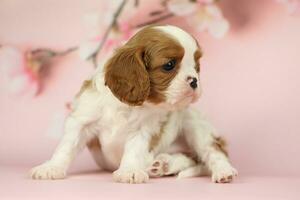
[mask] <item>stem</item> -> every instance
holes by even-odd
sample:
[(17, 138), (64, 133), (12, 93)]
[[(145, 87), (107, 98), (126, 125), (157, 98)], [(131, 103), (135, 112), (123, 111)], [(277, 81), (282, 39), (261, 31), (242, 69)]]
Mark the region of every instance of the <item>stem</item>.
[(162, 14), (164, 11), (165, 10), (156, 10), (158, 11), (154, 11), (150, 12), (150, 16), (154, 16)]
[(159, 17), (155, 19), (150, 20), (146, 22), (144, 22), (140, 24), (136, 25), (136, 28), (140, 28), (147, 25), (159, 22), (165, 20), (174, 16), (174, 14), (172, 13), (168, 13), (170, 14), (167, 14), (163, 16)]
[(76, 46), (73, 46), (75, 47), (71, 47), (63, 51), (59, 52), (56, 52), (58, 53), (54, 56), (64, 56), (75, 51), (80, 47)]
[(51, 49), (47, 48), (39, 48), (32, 51), (33, 54), (44, 52), (48, 52), (52, 57), (59, 56), (64, 56), (77, 50), (78, 48), (79, 47), (75, 46), (62, 51), (55, 51)]
[(93, 63), (94, 63), (94, 67), (97, 67), (97, 63), (96, 59), (99, 52), (100, 52), (104, 45), (108, 37), (110, 32), (116, 24), (117, 23), (117, 19), (121, 13), (127, 2), (127, 0), (123, 0), (122, 2), (116, 11), (113, 16), (113, 19), (111, 23), (106, 30), (102, 39), (98, 47), (93, 54), (92, 54), (86, 59), (92, 59)]
[[(91, 59), (93, 63), (94, 67), (97, 67), (97, 56), (103, 47), (109, 35), (112, 30), (117, 24), (118, 17), (119, 17), (123, 10), (127, 2), (127, 0), (123, 0), (121, 4), (119, 6), (116, 11), (113, 15), (113, 19), (109, 25), (104, 33), (104, 35), (98, 47), (97, 48), (87, 59)], [(44, 52), (45, 52), (49, 53), (51, 57), (62, 56), (68, 55), (68, 54), (78, 50), (79, 46), (74, 46), (62, 51), (55, 51), (51, 49), (47, 48), (38, 48), (32, 51), (33, 54)], [(173, 13), (169, 13), (164, 15), (148, 21), (142, 23), (135, 26), (135, 28), (140, 28), (147, 25), (159, 22), (165, 20), (174, 16), (174, 14)], [(153, 16), (163, 13), (163, 9), (162, 11), (155, 11), (151, 13), (149, 14)], [(135, 0), (135, 7), (139, 6), (140, 1), (139, 0)], [(164, 0), (160, 3), (165, 7), (165, 5), (168, 0)], [(3, 45), (0, 44), (0, 49)]]

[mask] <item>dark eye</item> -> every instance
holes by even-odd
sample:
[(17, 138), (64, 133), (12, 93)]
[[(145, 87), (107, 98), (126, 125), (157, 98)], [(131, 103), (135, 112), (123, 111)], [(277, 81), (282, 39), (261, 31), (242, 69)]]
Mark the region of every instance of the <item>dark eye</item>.
[(174, 69), (176, 64), (176, 60), (174, 59), (171, 60), (167, 63), (163, 65), (163, 69), (166, 71), (170, 71)]

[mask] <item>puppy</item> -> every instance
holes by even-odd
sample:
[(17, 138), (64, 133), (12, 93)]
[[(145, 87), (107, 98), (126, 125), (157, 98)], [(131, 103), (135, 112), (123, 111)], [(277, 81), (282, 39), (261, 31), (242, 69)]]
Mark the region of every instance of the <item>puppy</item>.
[[(35, 179), (60, 179), (65, 177), (70, 164), (79, 151), (87, 145), (91, 151), (97, 163), (104, 169), (114, 171), (113, 175), (114, 181), (126, 183), (142, 183), (148, 180), (150, 176), (160, 176), (182, 172), (182, 176), (201, 174), (204, 166), (211, 173), (213, 182), (230, 182), (237, 173), (230, 163), (227, 156), (218, 140), (214, 135), (214, 129), (200, 114), (188, 106), (199, 98), (201, 91), (199, 80), (201, 50), (196, 40), (186, 32), (175, 26), (165, 25), (167, 26), (150, 26), (141, 30), (113, 54), (103, 66), (99, 66), (94, 75), (90, 80), (85, 81), (80, 91), (74, 100), (71, 113), (67, 118), (65, 124), (65, 132), (61, 141), (51, 159), (31, 170), (31, 177)], [(185, 142), (196, 156), (194, 160), (182, 153), (172, 154), (166, 154), (179, 136), (184, 138)], [(162, 171), (167, 165), (170, 169)]]

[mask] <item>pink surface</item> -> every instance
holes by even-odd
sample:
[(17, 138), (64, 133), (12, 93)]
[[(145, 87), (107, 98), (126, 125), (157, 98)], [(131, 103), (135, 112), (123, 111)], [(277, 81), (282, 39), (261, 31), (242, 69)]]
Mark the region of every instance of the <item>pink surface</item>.
[(215, 200), (220, 199), (243, 200), (264, 200), (268, 199), (277, 200), (298, 200), (300, 196), (299, 186), (300, 184), (300, 178), (292, 177), (256, 176), (241, 176), (238, 180), (231, 184), (217, 184), (213, 183), (207, 178), (193, 178), (181, 180), (177, 180), (173, 177), (169, 177), (160, 179), (151, 179), (149, 183), (145, 184), (123, 184), (113, 182), (110, 174), (93, 171), (84, 171), (75, 173), (67, 179), (63, 180), (47, 181), (42, 181), (30, 180), (25, 177), (24, 172), (29, 169), (23, 168), (12, 168), (2, 167), (0, 172), (1, 176), (0, 182), (1, 186), (1, 196), (3, 200), (10, 199), (95, 199), (105, 199), (109, 200), (116, 199), (129, 199), (133, 200), (150, 199), (162, 200), (171, 199), (187, 199), (191, 200), (198, 199), (208, 199)]
[[(233, 185), (214, 185), (207, 179), (192, 179), (176, 182), (172, 179), (154, 180), (149, 184), (141, 186), (131, 186), (112, 183), (110, 175), (82, 173), (79, 176), (75, 175), (64, 181), (46, 182), (34, 182), (25, 178), (25, 174), (29, 168), (49, 158), (58, 142), (57, 138), (49, 137), (46, 133), (53, 115), (64, 108), (64, 103), (72, 99), (82, 82), (92, 71), (91, 65), (79, 60), (76, 53), (65, 59), (59, 60), (52, 70), (43, 94), (35, 99), (26, 99), (7, 95), (1, 88), (0, 93), (0, 165), (5, 168), (0, 168), (0, 196), (12, 194), (16, 197), (30, 196), (41, 197), (49, 197), (57, 195), (72, 196), (76, 190), (76, 197), (94, 196), (99, 198), (113, 194), (131, 197), (162, 197), (169, 195), (176, 197), (197, 198), (205, 197), (210, 198), (233, 197), (238, 198), (243, 196), (254, 197), (270, 197), (277, 199), (299, 198), (296, 187), (299, 188), (300, 166), (300, 133), (299, 129), (300, 115), (300, 58), (300, 18), (289, 16), (284, 7), (274, 1), (260, 0), (238, 0), (240, 1), (225, 0), (221, 3), (225, 10), (225, 15), (231, 23), (231, 31), (224, 39), (218, 40), (204, 33), (197, 36), (205, 53), (202, 63), (202, 82), (204, 90), (204, 96), (196, 106), (204, 111), (223, 135), (229, 140), (231, 158), (241, 175)], [(82, 15), (101, 6), (101, 1), (95, 0), (88, 1), (80, 0), (26, 0), (0, 0), (0, 42), (7, 44), (19, 44), (63, 48), (76, 45), (84, 39)], [(73, 172), (96, 168), (89, 155), (85, 152), (78, 157), (72, 167)]]

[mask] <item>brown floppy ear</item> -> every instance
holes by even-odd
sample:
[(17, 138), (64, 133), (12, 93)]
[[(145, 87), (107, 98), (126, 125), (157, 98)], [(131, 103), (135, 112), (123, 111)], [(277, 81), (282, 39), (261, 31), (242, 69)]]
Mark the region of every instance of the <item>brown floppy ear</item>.
[(105, 83), (110, 89), (115, 96), (121, 101), (130, 105), (142, 105), (147, 98), (149, 94), (150, 90), (150, 81), (146, 67), (143, 60), (143, 50), (125, 45), (117, 50), (115, 54), (107, 63), (105, 67)]

